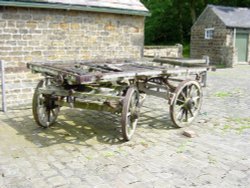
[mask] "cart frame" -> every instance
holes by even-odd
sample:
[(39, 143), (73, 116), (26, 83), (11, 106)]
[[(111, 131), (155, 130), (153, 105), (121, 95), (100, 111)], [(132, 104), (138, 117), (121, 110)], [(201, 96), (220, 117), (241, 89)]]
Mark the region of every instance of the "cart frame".
[(189, 59), (156, 59), (152, 62), (120, 60), (102, 61), (63, 62), (57, 63), (28, 63), (27, 66), (34, 73), (41, 73), (45, 77), (38, 84), (35, 90), (33, 98), (33, 113), (35, 121), (42, 127), (48, 127), (55, 122), (61, 107), (63, 106), (93, 110), (106, 111), (121, 114), (122, 134), (125, 141), (130, 140), (134, 133), (139, 117), (139, 112), (146, 95), (151, 95), (168, 100), (170, 107), (170, 116), (175, 127), (183, 127), (189, 125), (199, 113), (202, 102), (202, 86), (206, 86), (207, 71), (212, 68), (208, 66), (208, 59), (193, 60)]

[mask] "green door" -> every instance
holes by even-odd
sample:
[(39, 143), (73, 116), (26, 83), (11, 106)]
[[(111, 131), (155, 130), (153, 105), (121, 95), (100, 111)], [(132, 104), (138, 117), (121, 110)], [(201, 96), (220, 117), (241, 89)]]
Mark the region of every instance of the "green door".
[(238, 53), (238, 62), (247, 62), (248, 50), (248, 41), (249, 35), (246, 33), (237, 33), (236, 36), (236, 46)]

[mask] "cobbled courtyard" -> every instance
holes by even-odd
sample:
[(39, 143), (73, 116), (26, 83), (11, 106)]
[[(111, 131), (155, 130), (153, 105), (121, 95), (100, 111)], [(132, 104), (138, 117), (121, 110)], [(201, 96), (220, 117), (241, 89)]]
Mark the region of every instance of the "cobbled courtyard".
[[(0, 112), (0, 188), (48, 188), (53, 187), (68, 188), (86, 188), (90, 187), (103, 188), (129, 188), (200, 187), (228, 188), (235, 187), (249, 187), (250, 183), (250, 65), (240, 65), (232, 69), (220, 69), (215, 72), (209, 72), (208, 85), (203, 91), (204, 96), (201, 114), (189, 128), (173, 129), (169, 116), (169, 107), (167, 101), (153, 97), (148, 97), (141, 111), (141, 115), (136, 132), (132, 140), (128, 142), (123, 142), (120, 135), (120, 116), (100, 112), (63, 108), (56, 124), (48, 129), (42, 129), (35, 124), (32, 115), (32, 111), (29, 106), (10, 110), (6, 113)], [(195, 132), (195, 138), (189, 138), (182, 135), (184, 130), (190, 130)]]

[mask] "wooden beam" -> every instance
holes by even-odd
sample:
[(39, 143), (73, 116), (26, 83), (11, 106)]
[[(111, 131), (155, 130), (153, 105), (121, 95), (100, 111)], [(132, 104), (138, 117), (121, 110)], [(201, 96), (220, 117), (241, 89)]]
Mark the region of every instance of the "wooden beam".
[(155, 62), (157, 62), (162, 64), (166, 64), (178, 66), (189, 67), (207, 67), (207, 60), (205, 59), (189, 59), (173, 58), (156, 58), (152, 61)]
[(76, 108), (91, 110), (102, 111), (107, 111), (113, 113), (117, 113), (121, 112), (121, 108), (122, 107), (118, 106), (115, 108), (108, 105), (104, 103), (92, 102), (88, 102), (76, 101), (73, 103), (72, 104), (65, 101), (56, 101), (56, 104), (60, 106), (63, 106), (73, 108), (71, 107)]
[(39, 91), (42, 94), (46, 94), (50, 95), (61, 96), (65, 97), (70, 96), (75, 97), (81, 99), (87, 99), (85, 100), (91, 99), (91, 100), (95, 99), (99, 99), (112, 100), (120, 101), (125, 97), (119, 96), (110, 95), (100, 94), (93, 94), (81, 92), (77, 92), (71, 93), (71, 91), (69, 90), (58, 89), (40, 88)]

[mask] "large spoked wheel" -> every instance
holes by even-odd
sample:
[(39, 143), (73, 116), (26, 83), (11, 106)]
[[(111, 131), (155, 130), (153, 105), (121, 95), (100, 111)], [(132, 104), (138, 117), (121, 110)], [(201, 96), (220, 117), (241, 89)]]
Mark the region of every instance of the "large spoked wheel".
[(33, 108), (33, 115), (36, 122), (39, 126), (46, 128), (52, 125), (56, 121), (58, 114), (60, 110), (60, 106), (56, 105), (55, 102), (57, 100), (50, 95), (42, 94), (39, 92), (39, 88), (45, 88), (51, 85), (51, 80), (48, 78), (44, 78), (46, 79), (42, 79), (38, 84), (35, 90), (33, 97), (32, 110)]
[(123, 104), (121, 124), (122, 124), (122, 135), (125, 141), (129, 141), (133, 135), (135, 131), (137, 124), (139, 116), (139, 91), (132, 87), (130, 88), (129, 88), (124, 99)]
[(173, 97), (170, 104), (170, 113), (171, 119), (174, 124), (174, 126), (179, 128), (187, 126), (195, 119), (199, 112), (201, 107), (202, 101), (202, 92), (200, 84), (196, 81), (188, 80), (181, 82), (180, 84), (176, 89)]

